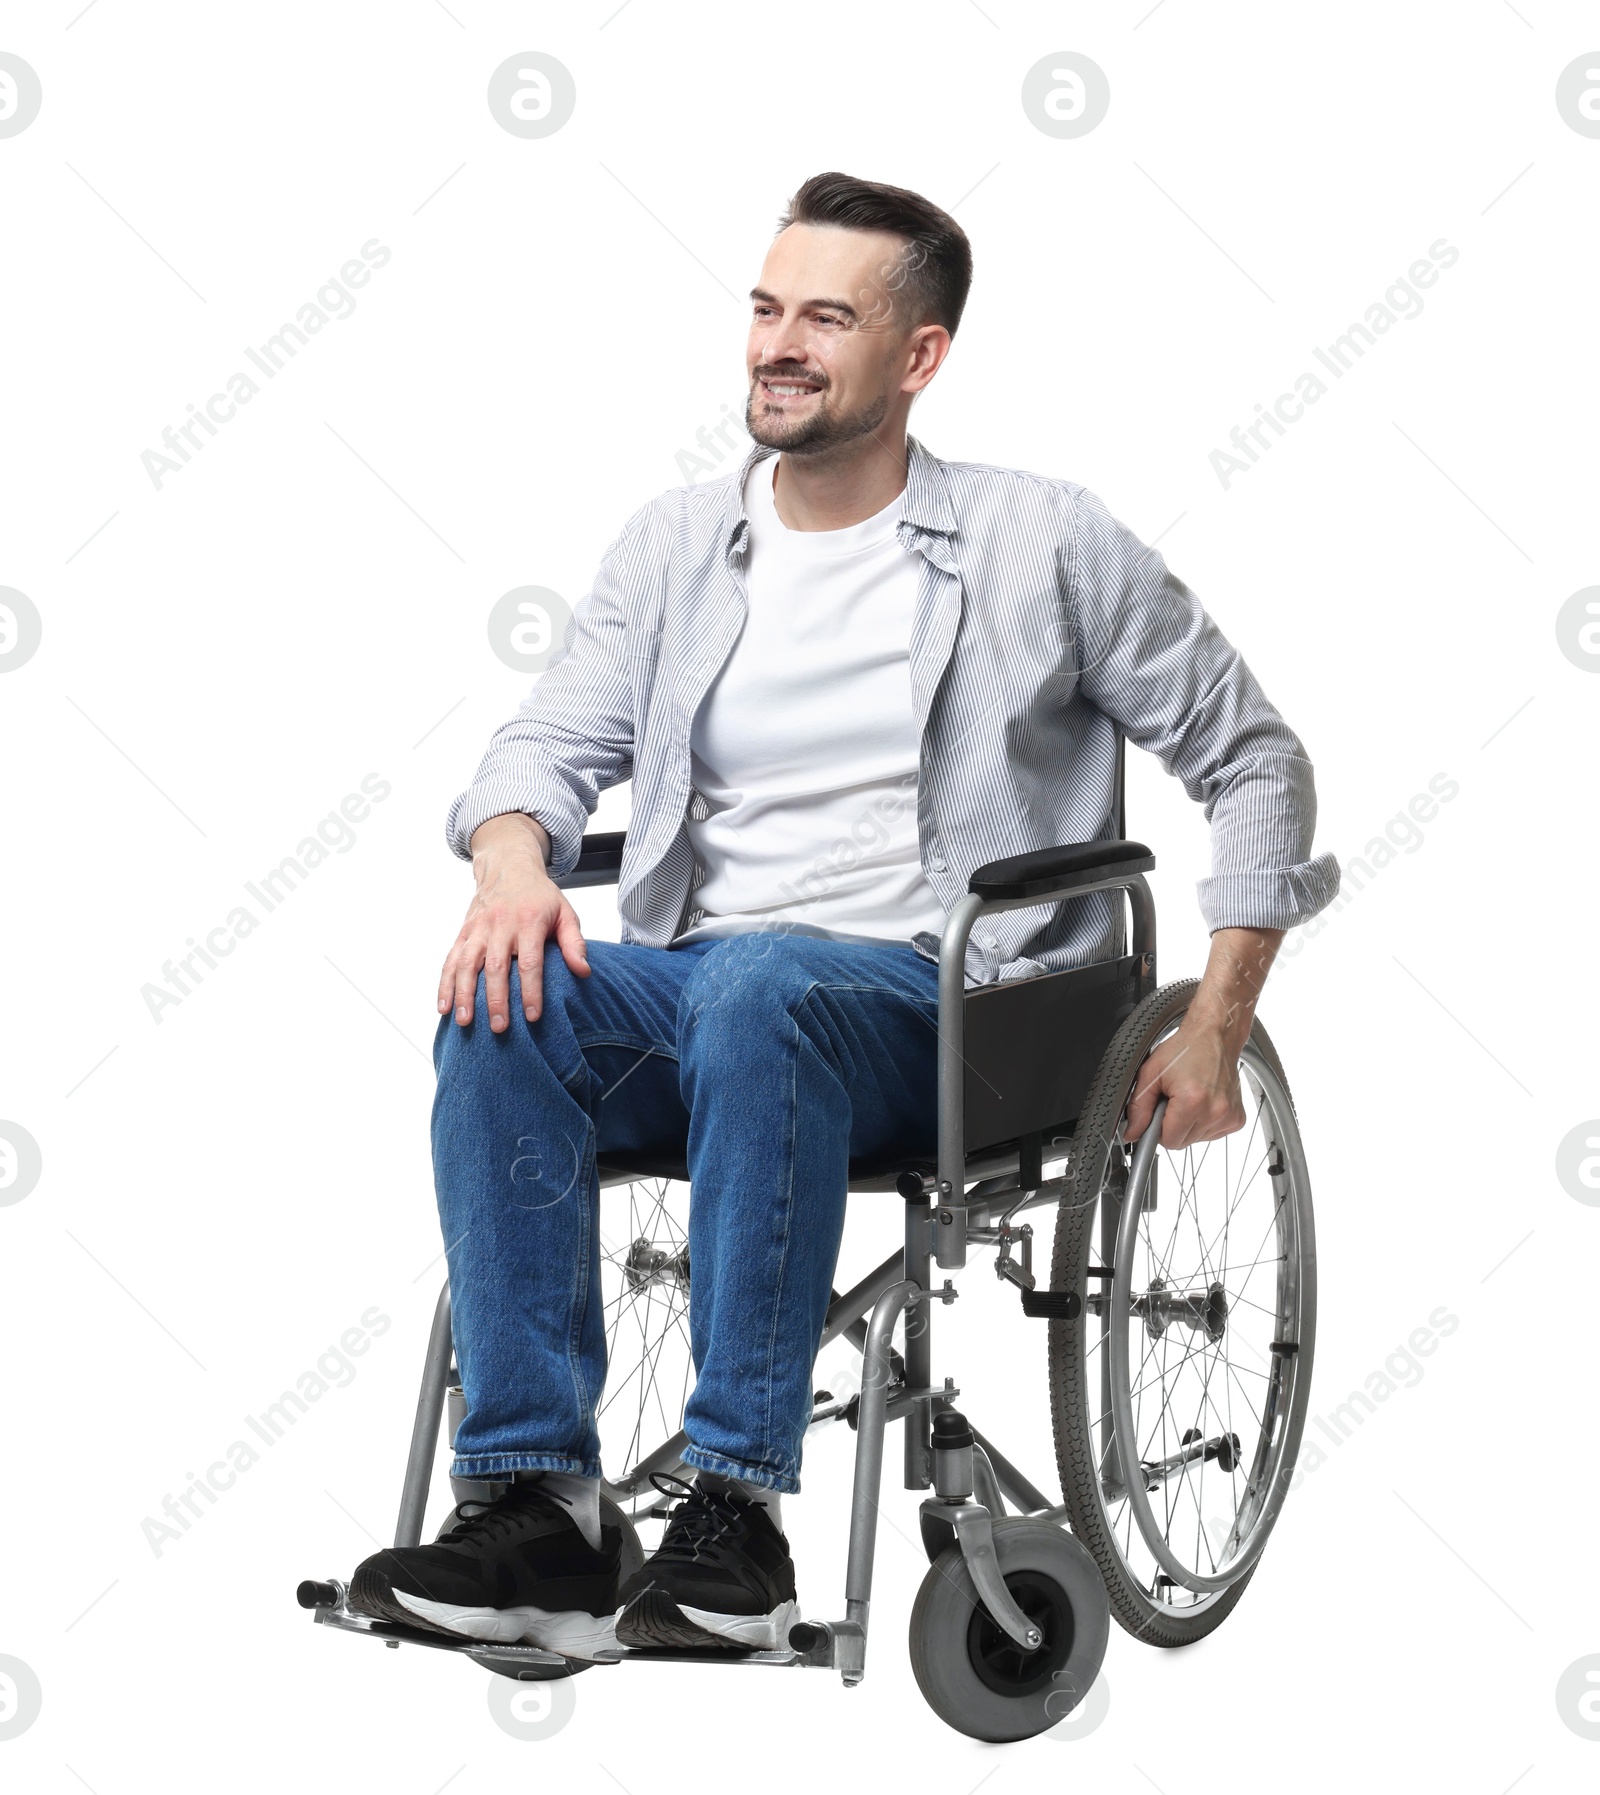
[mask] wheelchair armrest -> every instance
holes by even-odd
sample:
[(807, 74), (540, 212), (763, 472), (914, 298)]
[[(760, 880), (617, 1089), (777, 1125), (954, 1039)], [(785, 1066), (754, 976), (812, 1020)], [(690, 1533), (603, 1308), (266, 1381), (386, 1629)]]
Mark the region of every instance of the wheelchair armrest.
[(988, 902), (1026, 897), (1044, 899), (1114, 880), (1128, 879), (1154, 868), (1155, 860), (1149, 847), (1134, 841), (1106, 840), (1056, 846), (993, 861), (972, 872), (968, 892)]
[(626, 831), (587, 833), (582, 837), (579, 857), (571, 870), (553, 882), (562, 889), (613, 884), (618, 880)]

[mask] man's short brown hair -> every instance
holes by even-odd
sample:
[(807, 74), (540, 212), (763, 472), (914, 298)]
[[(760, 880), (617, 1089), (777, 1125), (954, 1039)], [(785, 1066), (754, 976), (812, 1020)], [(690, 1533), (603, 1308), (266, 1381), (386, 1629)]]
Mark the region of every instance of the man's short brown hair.
[(779, 222), (779, 231), (795, 223), (895, 233), (906, 239), (910, 247), (902, 268), (890, 271), (889, 284), (909, 297), (909, 329), (927, 323), (941, 324), (953, 337), (965, 306), (972, 278), (972, 258), (968, 237), (951, 216), (915, 192), (828, 171), (809, 178), (791, 199)]

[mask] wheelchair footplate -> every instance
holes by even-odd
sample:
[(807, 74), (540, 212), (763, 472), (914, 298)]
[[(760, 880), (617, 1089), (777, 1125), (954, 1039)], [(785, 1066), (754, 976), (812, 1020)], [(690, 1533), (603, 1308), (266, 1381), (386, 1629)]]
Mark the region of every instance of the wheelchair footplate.
[[(437, 1632), (372, 1617), (348, 1606), (348, 1586), (340, 1580), (310, 1581), (300, 1583), (296, 1596), (301, 1606), (313, 1610), (313, 1619), (319, 1624), (344, 1632), (380, 1639), (392, 1649), (407, 1643), (449, 1652), (467, 1653), (481, 1663), (491, 1661), (512, 1671), (525, 1669), (528, 1673), (565, 1673), (569, 1660), (554, 1652), (537, 1647), (449, 1637)], [(607, 1662), (615, 1659), (603, 1657), (572, 1662)]]
[(567, 1674), (569, 1669), (634, 1661), (786, 1666), (815, 1664), (819, 1660), (812, 1654), (790, 1648), (750, 1651), (672, 1648), (605, 1647), (583, 1657), (570, 1657), (536, 1646), (459, 1638), (370, 1616), (348, 1606), (348, 1585), (338, 1579), (302, 1581), (296, 1593), (301, 1606), (312, 1610), (315, 1622), (336, 1630), (380, 1639), (392, 1649), (406, 1643), (464, 1655), (503, 1674), (536, 1678)]

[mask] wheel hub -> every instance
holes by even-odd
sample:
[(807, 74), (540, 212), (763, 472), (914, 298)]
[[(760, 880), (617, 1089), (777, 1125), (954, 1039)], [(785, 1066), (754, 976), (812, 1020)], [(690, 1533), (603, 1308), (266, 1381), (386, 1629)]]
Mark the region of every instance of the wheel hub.
[(967, 1646), (970, 1663), (979, 1680), (997, 1693), (1016, 1699), (1048, 1686), (1071, 1654), (1074, 1632), (1073, 1612), (1064, 1591), (1051, 1579), (1033, 1571), (1018, 1571), (1003, 1578), (1008, 1591), (1025, 1616), (1040, 1630), (1041, 1644), (1029, 1651), (1011, 1638), (980, 1604), (974, 1608), (967, 1630)]
[(686, 1247), (674, 1252), (657, 1246), (646, 1237), (640, 1236), (634, 1240), (621, 1264), (623, 1275), (630, 1291), (637, 1292), (654, 1285), (679, 1289), (687, 1293), (689, 1286), (689, 1255)]
[(1211, 1344), (1220, 1341), (1226, 1330), (1230, 1309), (1227, 1294), (1222, 1282), (1214, 1282), (1207, 1289), (1185, 1292), (1172, 1291), (1161, 1277), (1154, 1277), (1147, 1291), (1132, 1299), (1131, 1310), (1143, 1318), (1149, 1338), (1160, 1339), (1168, 1326), (1177, 1323), (1196, 1331), (1203, 1331)]

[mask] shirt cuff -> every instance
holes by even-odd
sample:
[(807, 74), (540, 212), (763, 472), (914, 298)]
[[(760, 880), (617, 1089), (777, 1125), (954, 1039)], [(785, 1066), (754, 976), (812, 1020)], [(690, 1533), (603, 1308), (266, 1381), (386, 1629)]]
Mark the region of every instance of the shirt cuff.
[(475, 783), (454, 800), (447, 815), (445, 833), (452, 852), (470, 862), (472, 833), (484, 822), (501, 814), (524, 813), (538, 821), (550, 837), (551, 849), (548, 871), (552, 879), (564, 876), (577, 863), (588, 815), (564, 786), (556, 782), (542, 783), (535, 789), (521, 779), (513, 783), (491, 779)]
[(1291, 929), (1311, 919), (1330, 903), (1340, 888), (1340, 868), (1333, 853), (1325, 853), (1312, 860), (1286, 868), (1212, 877), (1197, 881), (1200, 909), (1209, 931), (1227, 927)]

